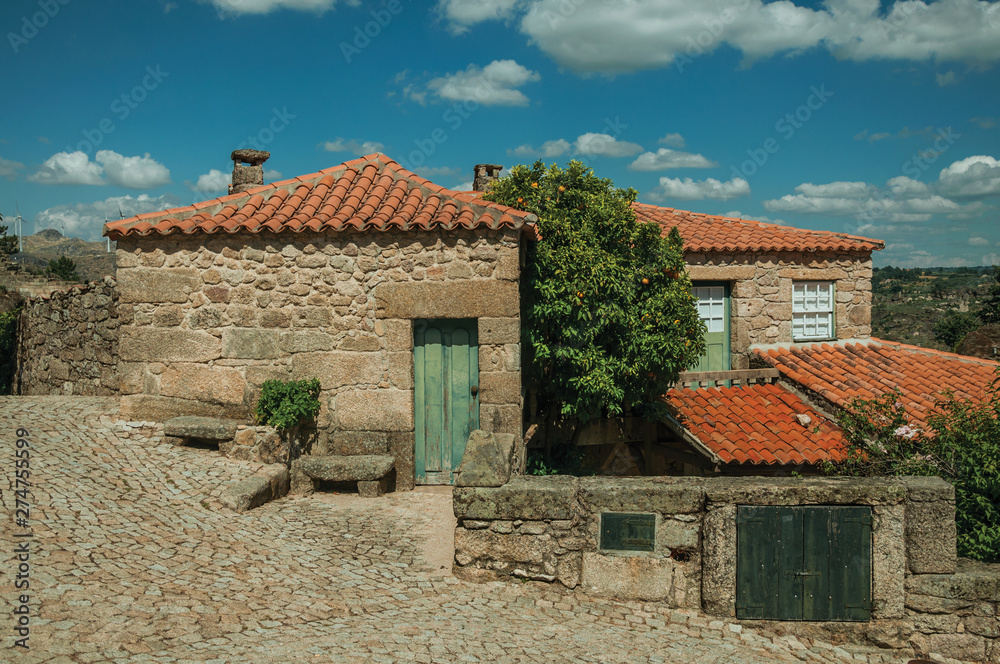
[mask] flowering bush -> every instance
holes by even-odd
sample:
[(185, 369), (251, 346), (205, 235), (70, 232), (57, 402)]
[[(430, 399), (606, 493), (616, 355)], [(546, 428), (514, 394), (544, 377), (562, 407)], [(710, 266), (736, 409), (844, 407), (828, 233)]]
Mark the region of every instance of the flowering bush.
[(935, 412), (927, 418), (929, 430), (923, 430), (908, 423), (906, 414), (897, 390), (869, 400), (856, 399), (837, 416), (847, 440), (846, 456), (841, 462), (825, 464), (825, 471), (831, 474), (873, 476), (938, 475), (951, 482), (955, 488), (959, 555), (983, 561), (1000, 561), (1000, 377), (993, 380), (984, 399), (977, 401), (962, 401), (949, 392), (937, 401)]

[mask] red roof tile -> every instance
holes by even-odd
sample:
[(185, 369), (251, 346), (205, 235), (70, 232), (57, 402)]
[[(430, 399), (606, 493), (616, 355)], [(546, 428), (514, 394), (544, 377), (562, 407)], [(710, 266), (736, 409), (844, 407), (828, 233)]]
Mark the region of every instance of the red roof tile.
[(749, 251), (870, 251), (883, 249), (884, 241), (825, 231), (807, 230), (748, 220), (699, 213), (638, 203), (633, 203), (638, 220), (657, 223), (667, 232), (676, 225), (684, 241), (684, 248), (687, 253), (710, 251), (728, 252)]
[[(685, 428), (700, 440), (725, 463), (776, 464), (816, 464), (826, 460), (840, 460), (844, 452), (844, 439), (840, 429), (798, 398), (778, 385), (763, 384), (734, 388), (674, 389), (666, 395), (667, 402)], [(795, 418), (796, 414), (806, 414), (812, 421), (804, 426)], [(710, 416), (709, 412), (717, 412), (718, 416)]]
[(372, 154), (325, 170), (184, 207), (140, 215), (106, 224), (103, 233), (112, 239), (133, 236), (228, 232), (332, 232), (348, 230), (387, 230), (480, 228), (530, 228), (536, 217), (532, 214), (481, 199), (475, 194), (448, 190), (412, 173), (384, 155)]
[(999, 365), (995, 362), (908, 345), (874, 339), (869, 343), (819, 344), (768, 350), (754, 349), (757, 355), (780, 371), (783, 376), (822, 396), (838, 407), (846, 407), (854, 397), (870, 398), (898, 388), (901, 402), (912, 421), (925, 426), (927, 416), (933, 411), (935, 402), (946, 389), (963, 399), (982, 399)]

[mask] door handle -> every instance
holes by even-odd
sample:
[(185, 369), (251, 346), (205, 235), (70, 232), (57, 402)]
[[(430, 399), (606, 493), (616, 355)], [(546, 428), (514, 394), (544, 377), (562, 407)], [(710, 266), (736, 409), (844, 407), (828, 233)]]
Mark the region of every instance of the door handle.
[(479, 389), (478, 385), (472, 385), (470, 389), (471, 393), (474, 397), (478, 394), (479, 390)]

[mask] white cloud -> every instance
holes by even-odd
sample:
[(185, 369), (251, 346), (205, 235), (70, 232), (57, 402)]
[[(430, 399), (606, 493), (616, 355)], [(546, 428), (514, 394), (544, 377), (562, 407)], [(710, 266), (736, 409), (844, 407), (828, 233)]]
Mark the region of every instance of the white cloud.
[(790, 224), (784, 220), (779, 218), (776, 219), (761, 215), (747, 215), (738, 210), (735, 210), (724, 213), (722, 216), (726, 217), (743, 219), (756, 221), (764, 223), (786, 226)]
[(522, 0), (440, 0), (437, 7), (438, 12), (448, 23), (449, 30), (454, 34), (462, 34), (468, 31), (469, 27), (484, 21), (500, 19), (510, 19), (513, 15), (515, 7), (520, 4)]
[(981, 237), (970, 237), (968, 240), (968, 244), (971, 246), (990, 246), (990, 241), (985, 238)]
[(24, 164), (19, 162), (5, 159), (0, 156), (0, 177), (10, 180), (14, 180), (18, 175), (18, 171), (24, 168)]
[(816, 8), (800, 6), (789, 1), (734, 0), (633, 0), (629, 2), (568, 2), (564, 0), (503, 0), (497, 8), (478, 0), (439, 0), (438, 9), (451, 21), (452, 29), (462, 31), (479, 22), (520, 16), (520, 28), (530, 41), (563, 66), (575, 71), (613, 73), (685, 64), (725, 44), (741, 52), (746, 63), (780, 54), (794, 56), (814, 48), (826, 49), (838, 58), (856, 61), (876, 60), (947, 61), (984, 65), (1000, 60), (1000, 4), (978, 0), (898, 0), (884, 8), (879, 0), (826, 0)]
[[(867, 140), (870, 142), (875, 142), (887, 139), (894, 138), (904, 139), (919, 136), (923, 136), (931, 133), (935, 131), (934, 126), (927, 126), (921, 129), (914, 130), (906, 126), (896, 134), (886, 132), (881, 132), (870, 134), (867, 128), (854, 136), (854, 140)], [(952, 127), (948, 127), (943, 131), (950, 131)]]
[(376, 141), (359, 141), (351, 139), (338, 138), (334, 141), (327, 141), (322, 144), (325, 151), (332, 152), (348, 152), (357, 156), (361, 156), (383, 151), (385, 146), (381, 143)]
[(132, 189), (149, 189), (164, 185), (171, 182), (169, 170), (164, 166), (153, 159), (147, 153), (143, 156), (126, 157), (110, 150), (101, 150), (96, 153), (95, 161), (102, 165), (109, 184)]
[(271, 169), (265, 169), (263, 173), (264, 178), (265, 182), (273, 182), (278, 180), (282, 177), (282, 173), (279, 171)]
[(970, 119), (970, 122), (982, 129), (991, 129), (997, 126), (998, 121), (1000, 118), (996, 118), (984, 116), (978, 116)]
[(717, 163), (709, 160), (700, 154), (689, 153), (660, 147), (656, 152), (647, 152), (642, 154), (628, 166), (629, 170), (642, 171), (653, 171), (680, 168), (709, 168), (717, 166)]
[(561, 138), (547, 141), (538, 148), (529, 144), (522, 144), (512, 150), (508, 150), (508, 154), (519, 156), (550, 158), (559, 157), (568, 153), (590, 157), (602, 156), (609, 157), (625, 157), (634, 155), (642, 151), (642, 146), (632, 142), (620, 141), (610, 134), (602, 133), (588, 132), (577, 137), (573, 143)]
[[(210, 2), (223, 15), (265, 14), (280, 9), (287, 9), (311, 12), (320, 14), (333, 9), (338, 0), (202, 0), (202, 2)], [(347, 5), (356, 6), (360, 3), (356, 0), (348, 0)]]
[(657, 141), (660, 144), (676, 148), (685, 148), (685, 139), (680, 133), (668, 133)]
[(713, 178), (697, 181), (690, 178), (676, 179), (661, 177), (659, 181), (659, 186), (649, 193), (650, 198), (659, 202), (668, 201), (672, 199), (681, 200), (696, 200), (709, 199), (725, 201), (750, 194), (750, 186), (744, 178), (734, 178), (727, 182), (723, 182)]
[(28, 181), (44, 184), (72, 184), (101, 185), (106, 184), (102, 178), (103, 168), (98, 164), (90, 161), (86, 153), (79, 151), (70, 153), (64, 152), (57, 153), (45, 161), (34, 174), (28, 176)]
[(539, 149), (529, 144), (523, 144), (512, 150), (508, 150), (508, 154), (520, 156), (538, 156), (544, 158), (553, 158), (561, 156), (569, 152), (572, 146), (569, 142), (564, 139), (557, 139), (544, 142)]
[(419, 167), (414, 169), (414, 172), (423, 177), (429, 179), (436, 177), (456, 177), (460, 176), (462, 172), (460, 169), (453, 167)]
[(957, 76), (953, 70), (950, 70), (943, 74), (939, 73), (935, 75), (935, 80), (938, 86), (943, 87), (954, 85), (957, 85), (959, 81)]
[(496, 105), (525, 106), (530, 101), (518, 88), (530, 82), (536, 82), (541, 78), (538, 73), (524, 67), (513, 60), (496, 60), (481, 69), (472, 63), (465, 70), (434, 79), (427, 84), (427, 88), (442, 99), (450, 101), (473, 101), (487, 106)]
[(94, 161), (90, 161), (88, 156), (82, 151), (57, 153), (45, 161), (34, 174), (28, 176), (29, 181), (45, 184), (70, 184), (99, 185), (110, 184), (127, 188), (140, 189), (154, 188), (171, 182), (169, 171), (166, 167), (153, 159), (148, 155), (127, 157), (109, 150), (97, 151)]
[(40, 211), (34, 220), (36, 231), (46, 228), (54, 228), (69, 236), (81, 237), (88, 240), (100, 240), (105, 219), (112, 221), (120, 219), (119, 210), (127, 217), (143, 213), (160, 211), (182, 204), (175, 196), (168, 194), (157, 197), (150, 197), (147, 193), (134, 197), (129, 195), (112, 197), (94, 203), (56, 206)]
[(1000, 196), (1000, 161), (990, 156), (982, 155), (976, 155), (953, 163), (941, 171), (939, 175), (939, 190), (946, 195), (958, 198), (981, 198), (995, 196)]
[(228, 188), (231, 183), (231, 173), (221, 171), (217, 169), (212, 169), (206, 174), (201, 174), (195, 183), (186, 182), (193, 191), (201, 193), (214, 193), (227, 192)]
[[(841, 216), (854, 216), (860, 219), (872, 220), (879, 219), (894, 223), (927, 221), (936, 215), (944, 215), (951, 219), (972, 219), (991, 209), (979, 199), (1000, 196), (1000, 162), (991, 156), (979, 155), (954, 162), (942, 170), (936, 182), (927, 183), (905, 176), (892, 177), (883, 187), (864, 182), (836, 182), (824, 184), (803, 183), (795, 188), (795, 193), (762, 202), (766, 210), (774, 211)], [(960, 203), (963, 199), (970, 202)]]
[(575, 152), (588, 156), (626, 157), (642, 152), (642, 146), (635, 143), (624, 141), (619, 141), (609, 134), (588, 132), (579, 136), (574, 145)]

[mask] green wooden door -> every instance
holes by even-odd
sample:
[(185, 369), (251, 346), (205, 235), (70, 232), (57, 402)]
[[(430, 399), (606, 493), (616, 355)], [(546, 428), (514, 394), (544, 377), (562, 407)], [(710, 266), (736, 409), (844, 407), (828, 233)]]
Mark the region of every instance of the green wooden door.
[(739, 506), (737, 520), (737, 618), (744, 619), (809, 620), (816, 621), (868, 621), (871, 616), (871, 508), (858, 506), (811, 506), (807, 507)]
[(417, 320), (414, 329), (415, 433), (416, 446), (415, 453), (416, 482), (420, 484), (452, 484), (454, 472), (460, 465), (469, 434), (479, 426), (477, 320), (450, 319), (446, 320)]
[(731, 370), (730, 355), (730, 301), (728, 284), (717, 282), (697, 282), (692, 288), (692, 294), (696, 297), (699, 316), (706, 324), (706, 351), (692, 371), (727, 371)]

